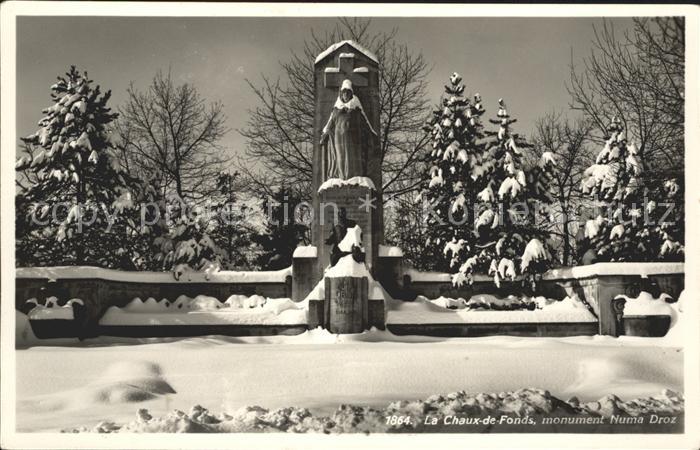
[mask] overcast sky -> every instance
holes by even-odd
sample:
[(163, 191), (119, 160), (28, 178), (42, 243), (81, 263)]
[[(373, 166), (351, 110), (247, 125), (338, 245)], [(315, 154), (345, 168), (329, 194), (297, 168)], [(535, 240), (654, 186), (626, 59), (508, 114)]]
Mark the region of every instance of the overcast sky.
[[(248, 109), (255, 107), (255, 98), (245, 80), (259, 81), (262, 73), (273, 79), (280, 75), (279, 63), (288, 59), (291, 51), (300, 52), (311, 30), (322, 31), (335, 25), (335, 18), (166, 18), (90, 17), (19, 17), (17, 25), (17, 107), (18, 135), (23, 136), (34, 133), (43, 108), (50, 105), (49, 86), (73, 64), (88, 72), (90, 77), (105, 90), (112, 89), (111, 106), (115, 109), (125, 101), (127, 87), (132, 80), (137, 88), (145, 88), (157, 70), (171, 68), (175, 80), (192, 82), (206, 99), (223, 101), (230, 131), (223, 144), (234, 153), (244, 150), (245, 142), (236, 131), (246, 125)], [(603, 20), (596, 18), (507, 18), (377, 18), (371, 23), (375, 30), (398, 28), (397, 41), (407, 43), (415, 52), (422, 52), (432, 69), (429, 79), (429, 100), (433, 103), (437, 101), (450, 74), (454, 71), (461, 73), (469, 93), (481, 92), (489, 118), (496, 112), (497, 98), (504, 97), (511, 115), (517, 117), (516, 131), (529, 135), (536, 119), (552, 109), (566, 109), (569, 99), (565, 88), (572, 52), (575, 63), (590, 52), (594, 25), (599, 26)], [(631, 20), (615, 18), (614, 23), (620, 29), (629, 27)]]

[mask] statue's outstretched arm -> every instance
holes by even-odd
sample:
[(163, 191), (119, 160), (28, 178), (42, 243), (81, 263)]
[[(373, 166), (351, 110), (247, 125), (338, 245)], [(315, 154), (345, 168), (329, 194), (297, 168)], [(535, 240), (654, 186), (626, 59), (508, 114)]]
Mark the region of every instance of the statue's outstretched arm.
[(323, 144), (328, 138), (329, 131), (334, 127), (336, 114), (335, 107), (331, 112), (331, 113), (327, 122), (322, 131), (321, 144)]
[(360, 104), (360, 108), (359, 108), (366, 123), (371, 132), (376, 136), (378, 136), (377, 132), (374, 130), (369, 120), (364, 111), (363, 107)]

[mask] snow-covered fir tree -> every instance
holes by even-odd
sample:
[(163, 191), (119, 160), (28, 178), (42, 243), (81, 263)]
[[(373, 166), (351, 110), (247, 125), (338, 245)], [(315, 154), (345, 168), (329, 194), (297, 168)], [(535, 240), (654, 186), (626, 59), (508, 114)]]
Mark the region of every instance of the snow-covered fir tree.
[(459, 285), (472, 280), (473, 273), (487, 273), (493, 276), (496, 284), (500, 286), (501, 280), (515, 280), (516, 276), (523, 274), (530, 275), (543, 272), (550, 265), (551, 255), (547, 243), (547, 233), (536, 226), (535, 216), (539, 214), (542, 203), (552, 202), (546, 185), (554, 166), (553, 156), (549, 153), (543, 155), (538, 166), (528, 172), (522, 163), (523, 152), (529, 145), (519, 136), (511, 131), (511, 125), (516, 121), (507, 112), (505, 104), (501, 98), (496, 119), (490, 119), (491, 123), (498, 125), (498, 131), (485, 133), (491, 138), (480, 154), (475, 154), (470, 176), (460, 179), (458, 187), (478, 188), (474, 210), (476, 220), (461, 226), (465, 229), (473, 224), (472, 232), (475, 237), (472, 243), (463, 238), (464, 231), (458, 231), (445, 246), (444, 252), (452, 257), (451, 267), (457, 270), (453, 277), (453, 283)]
[(17, 218), (17, 259), (19, 264), (86, 264), (113, 267), (123, 267), (122, 260), (128, 259), (129, 245), (126, 233), (134, 224), (127, 224), (122, 220), (124, 212), (134, 207), (133, 181), (119, 166), (114, 155), (114, 146), (109, 126), (117, 116), (107, 105), (111, 92), (101, 93), (99, 86), (93, 86), (86, 73), (81, 73), (73, 67), (50, 88), (53, 104), (42, 111), (45, 115), (39, 122), (39, 131), (22, 139), (28, 152), (15, 163), (20, 179), (16, 196)]
[(223, 260), (227, 257), (225, 252), (215, 243), (210, 234), (215, 226), (214, 216), (217, 212), (205, 207), (189, 203), (174, 194), (167, 197), (161, 206), (162, 215), (155, 227), (154, 245), (156, 249), (156, 259), (161, 265), (162, 270), (172, 270), (175, 279), (179, 279), (185, 273), (191, 271), (204, 271), (208, 275), (221, 269)]
[(224, 251), (226, 256), (223, 262), (223, 267), (228, 270), (259, 268), (256, 261), (262, 251), (259, 246), (253, 239), (266, 228), (267, 222), (262, 205), (262, 200), (242, 191), (237, 174), (224, 172), (219, 175), (216, 186), (215, 198), (212, 206), (216, 214), (214, 218), (214, 226), (210, 234), (215, 243)]
[[(683, 224), (673, 218), (682, 217), (683, 191), (675, 179), (664, 182), (659, 198), (649, 198), (649, 190), (644, 186), (642, 156), (634, 143), (627, 143), (621, 121), (615, 116), (608, 127), (609, 137), (593, 164), (585, 171), (581, 190), (590, 196), (595, 203), (597, 215), (585, 223), (583, 244), (593, 261), (640, 261), (681, 260), (683, 256)], [(682, 209), (670, 214), (669, 207)]]
[(262, 205), (262, 200), (242, 193), (236, 182), (237, 175), (223, 172), (216, 179), (216, 190), (209, 195), (207, 199), (196, 202), (183, 200), (175, 194), (170, 195), (160, 206), (161, 218), (152, 229), (156, 253), (155, 254), (161, 270), (171, 270), (177, 280), (184, 273), (190, 271), (204, 271), (207, 275), (220, 270), (245, 270), (258, 268), (257, 263), (261, 253), (261, 246), (253, 239), (266, 231), (267, 221)]
[(659, 251), (659, 260), (666, 261), (684, 261), (684, 249), (685, 228), (684, 223), (685, 213), (684, 204), (685, 206), (684, 185), (685, 184), (674, 178), (664, 181), (662, 188), (663, 202), (653, 208), (649, 205), (651, 220), (659, 226), (659, 230), (662, 240), (661, 247)]
[(425, 156), (428, 172), (424, 180), (421, 193), (417, 200), (427, 202), (426, 208), (436, 213), (426, 215), (428, 237), (425, 248), (425, 257), (435, 262), (434, 269), (447, 270), (451, 263), (446, 256), (445, 244), (451, 241), (460, 242), (464, 250), (469, 249), (475, 237), (469, 224), (473, 222), (473, 206), (479, 182), (484, 169), (481, 158), (483, 151), (483, 136), (480, 118), (484, 111), (479, 93), (475, 94), (473, 103), (464, 96), (465, 86), (461, 83), (462, 79), (458, 73), (452, 73), (439, 105), (424, 128), (431, 138), (431, 147)]
[(263, 250), (257, 259), (257, 265), (265, 270), (276, 270), (288, 267), (292, 264), (293, 253), (298, 244), (304, 240), (308, 227), (298, 221), (294, 214), (295, 209), (303, 199), (292, 191), (283, 187), (274, 192), (272, 196), (266, 198), (263, 205), (264, 212), (269, 215), (265, 232), (253, 237), (253, 241), (259, 244)]

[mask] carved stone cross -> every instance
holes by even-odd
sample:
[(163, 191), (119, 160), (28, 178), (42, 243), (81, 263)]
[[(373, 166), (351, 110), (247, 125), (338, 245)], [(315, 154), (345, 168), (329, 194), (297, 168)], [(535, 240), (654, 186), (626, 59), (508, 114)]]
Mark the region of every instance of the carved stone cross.
[(354, 67), (355, 61), (354, 62), (355, 55), (352, 53), (341, 53), (338, 58), (339, 62), (339, 67), (327, 67), (324, 72), (324, 86), (328, 88), (335, 87), (339, 87), (345, 79), (349, 79), (352, 83), (354, 87), (364, 87), (368, 86), (368, 67)]

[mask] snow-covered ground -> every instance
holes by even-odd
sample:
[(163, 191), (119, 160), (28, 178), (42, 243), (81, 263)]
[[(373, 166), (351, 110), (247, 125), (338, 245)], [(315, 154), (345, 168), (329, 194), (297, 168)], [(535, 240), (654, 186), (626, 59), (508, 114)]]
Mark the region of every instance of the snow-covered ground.
[[(651, 427), (645, 424), (643, 416), (670, 416), (669, 423), (675, 423), (678, 415), (684, 412), (684, 397), (676, 392), (667, 389), (655, 396), (624, 401), (614, 395), (608, 395), (596, 401), (582, 403), (575, 397), (565, 401), (554, 396), (546, 390), (526, 388), (515, 391), (471, 394), (464, 391), (433, 395), (425, 399), (393, 402), (382, 408), (367, 406), (341, 405), (330, 415), (313, 414), (308, 408), (289, 407), (272, 410), (256, 406), (244, 407), (230, 413), (215, 413), (197, 404), (187, 412), (176, 410), (156, 418), (146, 409), (139, 409), (131, 422), (118, 424), (110, 421), (102, 421), (95, 425), (67, 429), (66, 432), (127, 433), (219, 433), (268, 431), (329, 433), (426, 432), (475, 431), (482, 432), (533, 432), (563, 432), (570, 431), (607, 432), (620, 427), (616, 424), (619, 416), (630, 421), (639, 430), (651, 432)], [(672, 432), (683, 429), (679, 421), (675, 426), (655, 427), (654, 432)], [(489, 417), (498, 418), (490, 423), (483, 423)], [(627, 432), (635, 430), (628, 425), (624, 425)], [(606, 419), (615, 424), (606, 426)], [(533, 428), (538, 422), (545, 426)]]
[(624, 400), (660, 395), (664, 388), (683, 393), (682, 351), (664, 339), (623, 337), (519, 338), (515, 337), (443, 338), (392, 335), (387, 332), (374, 331), (358, 335), (332, 335), (322, 330), (313, 330), (297, 336), (229, 337), (214, 336), (182, 339), (148, 339), (100, 338), (79, 343), (73, 340), (43, 341), (41, 345), (17, 350), (17, 431), (47, 431), (85, 426), (91, 428), (102, 420), (121, 424), (132, 422), (138, 409), (145, 408), (153, 417), (162, 417), (176, 409), (188, 411), (196, 404), (215, 412), (232, 414), (243, 407), (258, 405), (269, 410), (284, 407), (309, 408), (314, 415), (330, 415), (341, 403), (383, 407), (394, 401), (424, 399), (433, 395), (461, 391), (469, 393), (514, 391), (527, 387), (545, 389), (562, 400), (576, 395), (582, 402), (597, 400), (612, 393)]
[[(323, 430), (326, 416), (336, 416), (340, 404), (386, 409), (391, 402), (433, 398), (435, 394), (466, 392), (458, 397), (467, 402), (479, 393), (500, 393), (518, 403), (521, 394), (536, 399), (553, 396), (563, 401), (574, 395), (585, 404), (615, 394), (623, 403), (610, 397), (602, 403), (634, 408), (643, 403), (658, 408), (680, 408), (683, 399), (663, 390), (683, 392), (683, 358), (681, 330), (686, 321), (681, 300), (671, 308), (672, 326), (665, 338), (586, 336), (562, 338), (527, 338), (500, 336), (477, 338), (446, 338), (415, 336), (396, 336), (386, 331), (372, 330), (358, 335), (334, 335), (320, 328), (294, 336), (163, 338), (125, 338), (103, 337), (80, 342), (76, 339), (40, 340), (33, 336), (27, 316), (17, 311), (17, 431), (54, 431), (84, 427), (90, 431), (102, 421), (143, 428), (192, 423), (192, 417), (209, 417), (194, 405), (202, 405), (238, 430), (244, 430), (247, 416), (254, 423), (274, 416), (285, 422), (292, 417), (314, 415), (304, 427)], [(224, 309), (247, 311), (271, 309), (270, 314), (304, 311), (288, 307), (288, 300), (233, 296), (224, 307), (215, 299), (202, 296), (193, 299), (183, 298), (168, 306), (151, 298), (145, 302), (137, 299), (117, 312), (121, 314), (180, 314), (164, 311), (181, 304), (188, 314)], [(467, 309), (467, 302), (444, 298), (414, 302), (413, 307), (436, 314), (458, 314)], [(346, 419), (381, 413), (351, 408), (340, 415)], [(532, 314), (536, 311), (485, 311), (470, 314)], [(540, 312), (557, 306), (541, 298)], [(624, 401), (652, 397), (662, 400), (644, 400), (624, 406)], [(379, 430), (377, 420), (370, 420), (367, 425)], [(505, 298), (498, 307), (513, 306)], [(644, 302), (664, 302), (659, 299), (640, 299)], [(139, 418), (134, 425), (135, 413), (142, 408)], [(175, 408), (190, 414), (172, 413)], [(565, 305), (567, 311), (581, 309)], [(291, 408), (279, 414), (277, 408)], [(393, 301), (387, 308), (395, 312)]]

